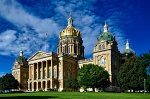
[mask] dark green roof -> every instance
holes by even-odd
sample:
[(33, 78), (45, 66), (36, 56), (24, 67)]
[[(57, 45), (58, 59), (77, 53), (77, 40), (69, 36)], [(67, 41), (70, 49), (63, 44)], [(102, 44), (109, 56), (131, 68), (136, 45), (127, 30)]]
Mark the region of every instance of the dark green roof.
[(21, 63), (26, 62), (28, 60), (23, 56), (19, 56), (16, 58), (16, 62)]
[(114, 41), (115, 39), (114, 35), (109, 32), (104, 32), (97, 38), (97, 42), (104, 40), (107, 41)]
[(135, 52), (131, 49), (125, 49), (122, 53), (122, 54), (135, 55)]

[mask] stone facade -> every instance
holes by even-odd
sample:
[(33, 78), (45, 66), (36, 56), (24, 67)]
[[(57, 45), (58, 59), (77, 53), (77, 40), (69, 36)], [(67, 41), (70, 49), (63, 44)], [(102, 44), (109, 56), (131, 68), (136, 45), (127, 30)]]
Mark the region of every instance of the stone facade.
[(128, 55), (135, 54), (129, 47), (129, 43), (127, 42), (125, 51), (121, 54), (119, 50), (118, 49), (118, 44), (115, 39), (115, 36), (109, 32), (108, 31), (108, 27), (105, 21), (104, 32), (100, 34), (98, 38), (97, 37), (97, 42), (93, 50), (93, 58), (85, 59), (84, 56), (84, 48), (83, 44), (82, 35), (79, 30), (76, 29), (73, 25), (73, 19), (71, 15), (70, 16), (68, 20), (68, 26), (60, 32), (59, 39), (59, 43), (57, 47), (57, 53), (50, 52), (48, 53), (39, 51), (37, 52), (28, 59), (28, 68), (24, 69), (18, 68), (18, 69), (15, 67), (17, 63), (16, 62), (12, 70), (14, 77), (16, 72), (20, 73), (17, 79), (21, 82), (19, 78), (23, 76), (24, 74), (29, 73), (29, 77), (27, 74), (28, 79), (23, 79), (28, 81), (28, 88), (29, 91), (48, 90), (57, 90), (59, 91), (66, 90), (65, 85), (66, 80), (69, 78), (73, 77), (77, 77), (78, 69), (82, 67), (85, 64), (93, 64), (98, 65), (104, 67), (106, 71), (107, 70), (110, 75), (110, 79), (112, 87), (113, 86), (117, 86), (117, 81), (116, 77), (119, 70), (119, 66), (126, 61), (124, 60), (127, 59)]

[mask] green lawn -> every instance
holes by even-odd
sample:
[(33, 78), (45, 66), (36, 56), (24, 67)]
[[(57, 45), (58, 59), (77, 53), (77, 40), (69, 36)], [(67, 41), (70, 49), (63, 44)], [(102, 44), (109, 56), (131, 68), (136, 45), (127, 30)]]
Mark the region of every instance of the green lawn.
[(14, 93), (0, 94), (0, 99), (18, 99), (16, 98), (21, 99), (30, 99), (28, 98), (32, 99), (30, 98), (35, 99), (150, 99), (150, 94), (146, 93), (148, 94), (138, 93), (113, 93), (97, 92), (99, 93), (95, 92), (31, 92), (29, 93)]

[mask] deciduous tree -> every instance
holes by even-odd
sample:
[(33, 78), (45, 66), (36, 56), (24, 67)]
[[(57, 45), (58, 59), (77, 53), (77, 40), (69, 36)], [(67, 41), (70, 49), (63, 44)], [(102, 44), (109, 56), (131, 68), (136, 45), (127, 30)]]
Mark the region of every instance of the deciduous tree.
[(19, 84), (17, 80), (14, 78), (12, 74), (7, 74), (3, 76), (2, 77), (0, 81), (0, 87), (3, 91), (4, 90), (17, 89)]
[(141, 60), (137, 57), (135, 56), (133, 56), (128, 59), (126, 61), (120, 68), (120, 71), (119, 71), (117, 79), (118, 79), (118, 82), (121, 88), (125, 90), (133, 89), (133, 91), (143, 89), (144, 78), (146, 77), (145, 68), (142, 60)]
[(109, 86), (110, 83), (109, 78), (109, 73), (102, 67), (97, 65), (91, 64), (86, 64), (88, 65), (83, 65), (83, 67), (79, 70), (78, 75), (78, 81), (79, 85), (85, 88), (93, 88), (93, 92), (95, 88), (104, 88), (108, 86)]

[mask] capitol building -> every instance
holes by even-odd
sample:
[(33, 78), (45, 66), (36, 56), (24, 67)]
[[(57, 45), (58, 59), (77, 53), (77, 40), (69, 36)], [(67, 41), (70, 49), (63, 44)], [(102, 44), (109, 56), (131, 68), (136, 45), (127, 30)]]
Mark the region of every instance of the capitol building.
[(57, 53), (51, 52), (46, 52), (38, 51), (30, 57), (28, 59), (23, 55), (23, 51), (21, 49), (20, 54), (21, 55), (17, 57), (12, 68), (12, 73), (15, 78), (19, 81), (20, 85), (20, 90), (22, 89), (30, 91), (46, 90), (50, 90), (51, 89), (60, 91), (65, 90), (67, 90), (65, 86), (66, 80), (73, 77), (73, 78), (77, 77), (78, 71), (84, 64), (93, 64), (101, 66), (107, 70), (110, 75), (109, 79), (110, 77), (111, 86), (117, 86), (117, 74), (119, 70), (119, 67), (124, 63), (127, 58), (133, 55), (135, 55), (135, 52), (129, 47), (129, 43), (127, 40), (126, 46), (123, 52), (118, 51), (118, 44), (116, 40), (114, 35), (108, 31), (108, 26), (105, 21), (102, 34), (101, 32), (97, 38), (97, 41), (93, 49), (93, 58), (85, 59), (84, 56), (84, 47), (82, 38), (82, 34), (78, 29), (77, 30), (73, 24), (73, 19), (71, 15), (69, 16), (67, 27), (60, 32), (59, 37), (59, 42), (57, 48)]

